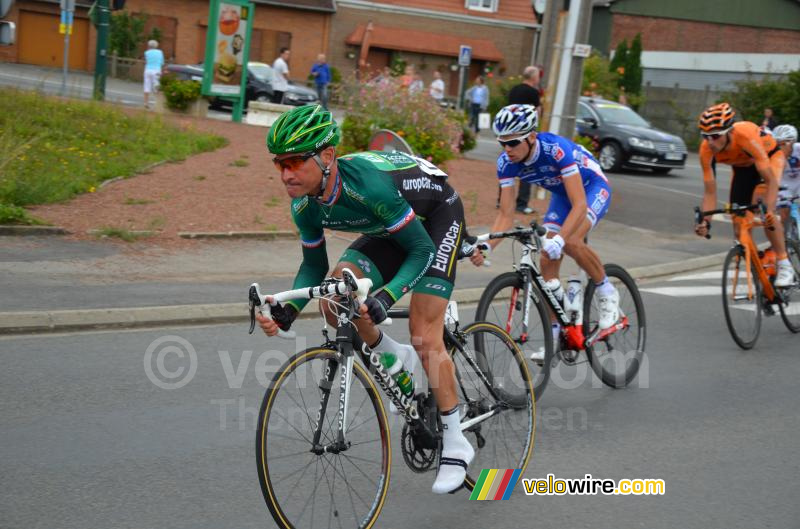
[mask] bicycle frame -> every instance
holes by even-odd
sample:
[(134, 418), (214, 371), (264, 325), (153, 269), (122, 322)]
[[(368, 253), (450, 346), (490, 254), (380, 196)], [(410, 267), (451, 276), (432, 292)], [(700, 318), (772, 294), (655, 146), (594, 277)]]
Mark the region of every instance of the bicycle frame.
[[(750, 271), (754, 264), (757, 277), (762, 285), (764, 295), (768, 301), (775, 303), (777, 294), (771, 283), (761, 260), (758, 254), (758, 249), (752, 238), (751, 231), (756, 222), (752, 211), (747, 211), (742, 215), (737, 215), (732, 218), (738, 237), (736, 244), (742, 247), (745, 253), (745, 260), (748, 298), (751, 299), (754, 295), (754, 287)], [(738, 280), (738, 277), (733, 277), (733, 292), (735, 293)]]
[[(525, 303), (523, 311), (523, 326), (521, 338), (524, 342), (527, 338), (528, 322), (532, 297), (531, 282), (535, 283), (543, 294), (547, 304), (561, 325), (568, 350), (582, 351), (608, 336), (629, 326), (628, 317), (623, 315), (615, 325), (605, 330), (596, 329), (589, 336), (585, 336), (582, 322), (572, 322), (561, 305), (547, 285), (533, 257), (539, 250), (541, 237), (536, 228), (531, 228), (529, 235), (528, 230), (516, 234), (509, 232), (489, 235), (488, 239), (514, 236), (522, 246), (522, 252), (519, 262), (518, 269), (524, 276), (524, 294)], [(516, 297), (517, 293), (513, 293), (510, 305), (509, 322), (514, 307), (517, 301)]]

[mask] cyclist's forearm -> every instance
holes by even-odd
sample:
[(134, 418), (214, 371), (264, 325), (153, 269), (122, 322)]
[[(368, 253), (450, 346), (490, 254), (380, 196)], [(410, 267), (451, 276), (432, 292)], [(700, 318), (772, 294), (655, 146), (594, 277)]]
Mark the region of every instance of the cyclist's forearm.
[(411, 290), (419, 281), (433, 262), (435, 253), (435, 247), (430, 237), (419, 220), (415, 219), (409, 225), (392, 235), (392, 239), (407, 251), (407, 255), (394, 278), (385, 285), (383, 289), (396, 301), (406, 292)]
[(716, 186), (715, 181), (711, 180), (706, 180), (704, 183), (704, 193), (701, 207), (703, 211), (708, 211), (716, 208)]
[[(320, 247), (311, 249), (303, 248), (303, 261), (299, 268), (292, 286), (293, 289), (304, 288), (319, 285), (326, 275), (329, 268), (326, 249), (324, 243)], [(299, 312), (303, 309), (309, 300), (293, 300), (286, 303), (295, 307)]]

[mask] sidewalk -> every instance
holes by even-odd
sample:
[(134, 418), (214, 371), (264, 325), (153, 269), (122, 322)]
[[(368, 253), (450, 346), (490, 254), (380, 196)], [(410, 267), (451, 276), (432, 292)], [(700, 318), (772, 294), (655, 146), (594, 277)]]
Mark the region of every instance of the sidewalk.
[[(68, 240), (58, 237), (0, 237), (0, 334), (63, 331), (92, 328), (127, 327), (196, 323), (247, 322), (246, 297), (250, 283), (259, 281), (265, 293), (289, 289), (302, 256), (299, 243), (293, 240), (265, 241), (228, 240), (198, 243), (188, 249), (170, 250), (134, 245), (133, 249), (113, 243)], [(704, 242), (686, 234), (667, 238), (662, 234), (629, 228), (612, 222), (603, 222), (593, 235), (591, 243), (604, 261), (622, 264), (639, 279), (711, 266), (721, 261), (720, 252), (726, 251), (730, 243), (724, 238)], [(496, 275), (511, 270), (513, 245), (506, 240), (490, 257), (493, 266), (477, 268), (465, 261), (459, 265), (455, 299), (463, 303), (476, 303), (485, 284)], [(336, 260), (353, 238), (333, 234), (327, 238), (330, 259)], [(562, 278), (575, 271), (575, 264), (568, 260), (562, 270)], [(470, 228), (471, 233), (482, 233), (486, 228)], [(314, 318), (315, 311), (307, 309), (304, 314)]]

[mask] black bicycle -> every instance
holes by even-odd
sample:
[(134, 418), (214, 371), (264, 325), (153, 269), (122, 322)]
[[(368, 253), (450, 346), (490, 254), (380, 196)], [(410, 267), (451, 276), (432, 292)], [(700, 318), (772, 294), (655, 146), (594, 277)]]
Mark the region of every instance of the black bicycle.
[[(492, 239), (510, 238), (521, 246), (520, 258), (513, 271), (500, 274), (487, 285), (481, 296), (476, 313), (476, 319), (495, 323), (511, 335), (515, 342), (527, 351), (536, 352), (542, 360), (534, 363), (534, 383), (536, 399), (541, 396), (549, 379), (551, 369), (559, 360), (569, 365), (577, 365), (580, 352), (585, 351), (593, 371), (606, 385), (616, 388), (626, 387), (635, 377), (640, 367), (645, 348), (646, 330), (644, 305), (634, 280), (621, 265), (605, 264), (606, 275), (620, 293), (620, 319), (613, 327), (603, 330), (599, 328), (599, 311), (594, 282), (582, 279), (583, 303), (581, 311), (568, 314), (547, 286), (535, 258), (541, 247), (541, 239), (547, 231), (533, 220), (528, 227), (518, 227), (510, 231), (486, 234), (475, 237), (474, 245)], [(554, 347), (549, 308), (561, 324), (558, 347)]]
[[(263, 495), (275, 522), (281, 527), (372, 527), (386, 501), (391, 467), (390, 431), (381, 391), (400, 411), (405, 421), (401, 436), (401, 449), (404, 460), (414, 473), (432, 470), (441, 452), (441, 424), (432, 390), (407, 397), (380, 363), (380, 352), (371, 350), (359, 337), (352, 322), (371, 285), (370, 279), (358, 279), (346, 269), (342, 279), (327, 279), (319, 286), (275, 294), (275, 301), (317, 298), (335, 308), (338, 315), (335, 339), (323, 328), (324, 343), (293, 355), (274, 376), (264, 396), (259, 415), (256, 442), (258, 473)], [(443, 334), (446, 347), (454, 362), (462, 429), (476, 451), (470, 467), (477, 472), (485, 468), (526, 468), (534, 445), (535, 416), (534, 391), (523, 354), (509, 335), (492, 323), (476, 322), (461, 328), (457, 320), (457, 309), (452, 300)], [(257, 284), (251, 286), (249, 295), (252, 333), (257, 309), (269, 317), (269, 307)], [(391, 318), (408, 318), (408, 310), (390, 310)], [(477, 476), (468, 474), (463, 486), (472, 491)], [(290, 338), (294, 334), (281, 331), (283, 337)]]

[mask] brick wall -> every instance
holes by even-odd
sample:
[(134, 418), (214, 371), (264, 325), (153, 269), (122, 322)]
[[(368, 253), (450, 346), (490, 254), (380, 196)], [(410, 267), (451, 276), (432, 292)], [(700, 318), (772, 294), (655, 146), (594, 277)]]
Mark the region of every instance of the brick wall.
[(741, 26), (725, 25), (682, 20), (614, 14), (613, 18), (610, 50), (614, 50), (619, 42), (626, 38), (629, 42), (641, 31), (643, 48), (647, 51), (681, 51), (704, 52), (755, 53), (797, 53), (800, 48), (800, 31), (778, 30)]
[[(292, 56), (290, 60), (291, 78), (300, 80), (305, 79), (318, 53), (327, 51), (330, 18), (330, 14), (257, 5), (255, 11), (254, 29), (292, 34)], [(170, 29), (169, 42), (170, 48), (174, 48), (174, 62), (179, 63), (196, 63), (204, 57), (205, 36), (208, 17), (208, 2), (204, 0), (128, 0), (126, 4), (126, 12), (154, 14), (153, 19), (164, 17)], [(20, 9), (55, 14), (60, 12), (57, 5), (29, 0), (18, 0), (6, 19), (18, 23)], [(0, 50), (0, 61), (18, 62), (18, 46), (2, 46)], [(94, 27), (90, 25), (89, 46), (89, 69), (94, 70), (96, 35)], [(86, 17), (86, 9), (78, 8), (76, 15)], [(265, 60), (271, 63), (276, 57), (271, 57)]]
[[(347, 37), (359, 24), (365, 24), (371, 21), (375, 24), (390, 27), (408, 28), (439, 34), (447, 34), (492, 40), (505, 57), (501, 67), (505, 68), (505, 75), (515, 75), (520, 73), (524, 67), (531, 63), (534, 29), (515, 29), (456, 21), (449, 21), (410, 15), (378, 13), (366, 10), (346, 8), (340, 5), (331, 22), (329, 63), (339, 69), (343, 75), (351, 74), (356, 68), (358, 53), (358, 48), (344, 44)], [(420, 73), (427, 87), (432, 78), (432, 71), (437, 68), (444, 68), (456, 61), (456, 57), (446, 58), (438, 56), (400, 52), (406, 61), (418, 64), (423, 63), (429, 65)], [(356, 55), (356, 59), (347, 59), (347, 51), (353, 51)], [(444, 80), (450, 86), (449, 74), (444, 74)]]

